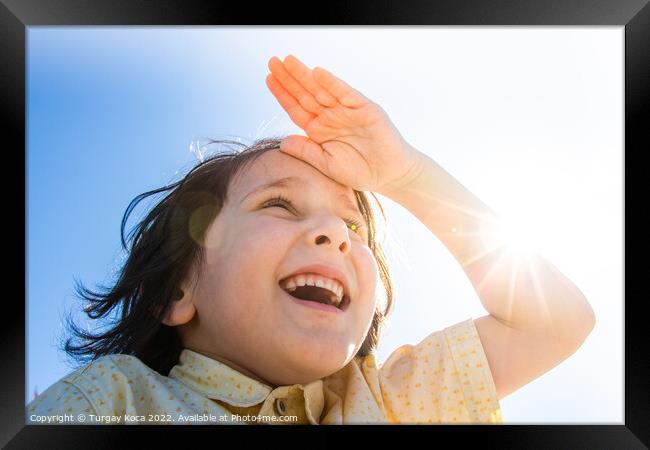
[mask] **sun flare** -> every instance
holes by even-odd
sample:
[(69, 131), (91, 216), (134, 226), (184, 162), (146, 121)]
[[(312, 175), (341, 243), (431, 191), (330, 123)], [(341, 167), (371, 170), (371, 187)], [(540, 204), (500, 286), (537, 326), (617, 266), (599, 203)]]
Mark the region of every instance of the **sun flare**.
[(500, 214), (500, 221), (498, 226), (490, 238), (500, 245), (504, 245), (506, 250), (517, 255), (522, 256), (533, 255), (531, 254), (542, 252), (545, 246), (543, 239), (544, 235), (542, 219), (536, 214), (530, 213), (519, 209), (518, 213), (507, 212)]

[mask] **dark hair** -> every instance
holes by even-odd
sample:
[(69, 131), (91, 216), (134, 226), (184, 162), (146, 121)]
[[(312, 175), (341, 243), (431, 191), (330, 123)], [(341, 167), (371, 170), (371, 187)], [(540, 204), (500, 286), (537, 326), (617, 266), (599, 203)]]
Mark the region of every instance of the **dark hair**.
[[(173, 184), (138, 195), (129, 204), (122, 219), (121, 238), (123, 249), (127, 250), (124, 230), (128, 218), (137, 204), (147, 197), (168, 191), (167, 195), (152, 208), (146, 216), (130, 233), (131, 246), (128, 250), (128, 257), (119, 270), (117, 280), (110, 288), (99, 286), (104, 293), (90, 291), (75, 279), (75, 290), (82, 301), (88, 302), (84, 310), (89, 319), (107, 318), (111, 312), (117, 313), (111, 327), (95, 334), (79, 329), (69, 315), (66, 322), (71, 335), (63, 344), (64, 351), (81, 366), (103, 355), (122, 353), (135, 356), (152, 369), (166, 376), (178, 361), (182, 346), (176, 327), (164, 325), (161, 320), (169, 309), (182, 283), (191, 272), (192, 268), (203, 263), (203, 248), (199, 243), (226, 200), (231, 179), (256, 158), (267, 151), (279, 148), (281, 138), (257, 139), (249, 148), (239, 142), (224, 140), (211, 140), (210, 144), (228, 143), (247, 147), (242, 150), (218, 153), (197, 164), (183, 179)], [(393, 285), (389, 274), (386, 257), (377, 238), (375, 217), (365, 192), (354, 190), (357, 204), (368, 226), (368, 244), (375, 257), (387, 296), (384, 310), (378, 307), (374, 315), (371, 326), (363, 344), (356, 356), (364, 356), (375, 351), (385, 319), (393, 308)], [(387, 218), (376, 196), (370, 192), (378, 205), (385, 223)]]

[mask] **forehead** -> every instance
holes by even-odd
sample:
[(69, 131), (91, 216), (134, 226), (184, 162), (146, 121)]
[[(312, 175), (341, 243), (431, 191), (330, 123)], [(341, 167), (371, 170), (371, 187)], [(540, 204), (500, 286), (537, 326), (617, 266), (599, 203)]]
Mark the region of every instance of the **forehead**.
[(343, 185), (326, 176), (310, 165), (299, 159), (283, 153), (278, 150), (269, 150), (262, 154), (249, 164), (239, 175), (233, 183), (232, 189), (234, 198), (242, 199), (252, 191), (272, 183), (282, 187), (307, 189), (326, 193), (335, 198), (339, 198), (358, 211), (356, 204), (356, 199), (353, 189), (348, 186)]

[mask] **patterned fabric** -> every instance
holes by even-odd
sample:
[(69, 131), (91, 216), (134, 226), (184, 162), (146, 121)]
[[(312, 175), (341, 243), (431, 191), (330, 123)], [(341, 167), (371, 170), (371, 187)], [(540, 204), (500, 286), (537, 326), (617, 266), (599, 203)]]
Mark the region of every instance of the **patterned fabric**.
[(206, 423), (273, 424), (363, 424), (367, 423), (416, 424), (430, 423), (502, 424), (502, 419), (495, 387), (484, 351), (472, 318), (429, 335), (416, 345), (404, 345), (395, 350), (380, 367), (372, 355), (355, 358), (341, 370), (325, 378), (307, 384), (272, 387), (246, 376), (220, 362), (188, 349), (182, 350), (178, 363), (166, 377), (157, 373), (132, 356), (116, 354), (102, 357), (61, 379), (27, 405), (27, 424), (80, 423), (141, 423), (202, 424)]

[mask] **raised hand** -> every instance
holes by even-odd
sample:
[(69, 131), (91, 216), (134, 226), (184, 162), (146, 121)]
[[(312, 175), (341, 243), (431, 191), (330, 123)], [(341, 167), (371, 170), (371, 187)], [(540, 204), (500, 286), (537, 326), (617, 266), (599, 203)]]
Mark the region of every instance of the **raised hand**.
[(308, 136), (290, 135), (281, 142), (281, 151), (306, 162), (337, 182), (357, 190), (386, 194), (411, 182), (419, 174), (422, 154), (406, 142), (383, 109), (343, 81), (325, 69), (318, 67), (310, 69), (294, 56), (289, 54), (283, 61), (276, 57), (270, 59), (268, 65), (271, 72), (266, 78), (268, 88), (295, 124), (305, 131)]

